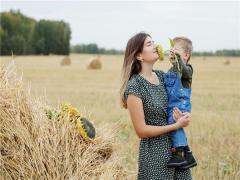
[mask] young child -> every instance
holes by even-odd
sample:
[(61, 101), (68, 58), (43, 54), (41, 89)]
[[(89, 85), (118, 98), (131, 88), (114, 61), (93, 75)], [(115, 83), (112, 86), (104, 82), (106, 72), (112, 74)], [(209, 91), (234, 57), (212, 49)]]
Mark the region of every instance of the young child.
[[(173, 39), (174, 45), (170, 52), (169, 58), (173, 65), (168, 72), (164, 74), (164, 83), (167, 90), (168, 98), (169, 99), (168, 106), (168, 124), (172, 124), (175, 123), (173, 117), (173, 113), (175, 106), (182, 112), (191, 112), (191, 100), (190, 102), (191, 90), (192, 78), (193, 70), (192, 66), (188, 63), (191, 57), (192, 49), (192, 44), (191, 40), (185, 37), (176, 37)], [(196, 161), (193, 156), (189, 148), (187, 140), (186, 135), (183, 128), (181, 128), (171, 133), (173, 149), (173, 155), (171, 159), (167, 162), (167, 167), (185, 169), (193, 167), (197, 165)]]

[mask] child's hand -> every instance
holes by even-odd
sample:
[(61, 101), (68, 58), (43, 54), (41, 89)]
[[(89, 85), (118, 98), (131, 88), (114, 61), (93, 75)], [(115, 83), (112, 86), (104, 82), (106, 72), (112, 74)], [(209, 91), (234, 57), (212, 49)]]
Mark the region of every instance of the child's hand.
[(171, 62), (175, 59), (175, 53), (173, 49), (172, 49), (170, 50), (169, 51), (169, 58)]
[(176, 49), (171, 49), (170, 51), (169, 49), (169, 54), (168, 54), (170, 62), (173, 64), (175, 63), (177, 59), (175, 58), (179, 58), (176, 56), (181, 56), (179, 50), (178, 49), (174, 50)]

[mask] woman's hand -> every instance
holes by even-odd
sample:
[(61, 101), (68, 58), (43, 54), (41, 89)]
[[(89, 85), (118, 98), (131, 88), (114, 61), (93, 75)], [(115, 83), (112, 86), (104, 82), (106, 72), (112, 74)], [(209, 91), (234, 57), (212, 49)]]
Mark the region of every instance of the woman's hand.
[(176, 107), (174, 107), (173, 110), (173, 118), (177, 123), (177, 121), (180, 117), (184, 115), (184, 113), (183, 113)]
[(184, 113), (180, 111), (177, 107), (174, 107), (173, 110), (173, 118), (176, 122), (177, 127), (180, 128), (188, 126), (189, 123), (191, 119), (191, 114), (188, 112), (184, 112)]
[(177, 128), (182, 128), (188, 126), (189, 123), (191, 119), (191, 114), (189, 112), (185, 112), (181, 117), (177, 119), (176, 124)]

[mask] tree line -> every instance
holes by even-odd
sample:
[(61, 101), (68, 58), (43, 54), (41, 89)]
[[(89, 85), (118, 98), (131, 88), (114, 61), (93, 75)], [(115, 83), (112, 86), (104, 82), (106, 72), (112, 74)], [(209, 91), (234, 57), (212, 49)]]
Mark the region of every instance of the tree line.
[(24, 16), (19, 10), (17, 11), (11, 10), (8, 12), (4, 12), (0, 13), (0, 18), (1, 22), (0, 27), (0, 55), (11, 55), (12, 53), (17, 55), (40, 54), (46, 55), (53, 54), (57, 54), (66, 55), (70, 53), (70, 46), (71, 30), (69, 24), (62, 21), (58, 21), (42, 20), (36, 21), (35, 19)]
[(222, 50), (218, 50), (214, 52), (210, 51), (197, 52), (193, 52), (193, 56), (226, 56), (239, 57), (240, 55), (240, 49), (224, 49)]
[(93, 43), (89, 43), (91, 44), (81, 44), (75, 45), (71, 47), (71, 52), (73, 53), (77, 53), (94, 54), (123, 54), (123, 51), (114, 49), (107, 49), (98, 47), (98, 45)]
[[(71, 47), (71, 52), (74, 53), (78, 53), (95, 54), (124, 54), (124, 51), (120, 50), (112, 49), (108, 50), (103, 48), (99, 48), (97, 44), (92, 43), (90, 44), (83, 44), (75, 45)], [(224, 49), (222, 50), (218, 50), (214, 52), (211, 51), (195, 52), (192, 53), (193, 56), (228, 56), (239, 57), (240, 55), (240, 49)]]

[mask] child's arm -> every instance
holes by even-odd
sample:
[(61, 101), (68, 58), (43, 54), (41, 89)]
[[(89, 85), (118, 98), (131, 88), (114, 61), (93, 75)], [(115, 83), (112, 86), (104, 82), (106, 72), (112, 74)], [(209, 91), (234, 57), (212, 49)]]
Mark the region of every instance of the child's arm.
[[(190, 65), (186, 65), (185, 62), (184, 62), (179, 54), (176, 54), (180, 69), (181, 72), (179, 73), (183, 76), (180, 77), (185, 78), (192, 78), (193, 70), (191, 66)], [(177, 68), (177, 65), (175, 62), (174, 66), (176, 66), (175, 68)]]

